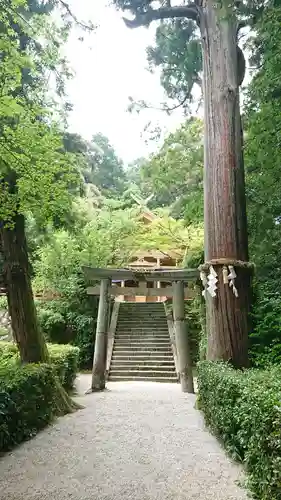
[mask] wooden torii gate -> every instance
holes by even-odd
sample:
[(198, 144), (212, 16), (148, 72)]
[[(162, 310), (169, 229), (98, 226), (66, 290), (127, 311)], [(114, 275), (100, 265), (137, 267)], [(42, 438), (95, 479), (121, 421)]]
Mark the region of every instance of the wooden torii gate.
[[(172, 296), (173, 302), (173, 312), (178, 370), (182, 391), (192, 393), (194, 392), (191, 356), (184, 311), (184, 301), (187, 294), (187, 290), (184, 285), (186, 282), (195, 281), (199, 276), (199, 271), (186, 269), (162, 270), (141, 270), (82, 267), (87, 282), (100, 281), (100, 286), (96, 287), (89, 287), (86, 292), (91, 295), (99, 294), (99, 302), (92, 376), (91, 391), (97, 391), (104, 390), (106, 381), (106, 362), (107, 340), (109, 317), (109, 297), (117, 293), (121, 295), (126, 294), (126, 287), (118, 287), (118, 292), (115, 287), (111, 287), (111, 280), (132, 281), (160, 281), (171, 282), (173, 286), (166, 288), (157, 288), (158, 295)], [(136, 287), (134, 294), (139, 293)], [(143, 289), (140, 294), (144, 294)]]

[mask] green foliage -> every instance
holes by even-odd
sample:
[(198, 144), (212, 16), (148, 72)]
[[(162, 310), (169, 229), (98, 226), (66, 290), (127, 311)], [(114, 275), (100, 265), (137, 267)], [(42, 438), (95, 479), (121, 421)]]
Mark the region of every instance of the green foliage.
[(79, 365), (84, 368), (89, 368), (92, 364), (94, 345), (95, 319), (97, 314), (97, 298), (88, 297), (86, 293), (86, 284), (81, 272), (81, 265), (90, 265), (94, 267), (105, 267), (109, 265), (119, 266), (128, 261), (131, 252), (135, 245), (134, 240), (135, 231), (138, 224), (134, 217), (130, 218), (129, 213), (118, 211), (113, 212), (96, 210), (92, 208), (87, 214), (91, 221), (85, 219), (83, 215), (79, 216), (79, 228), (72, 228), (72, 234), (68, 231), (54, 231), (49, 241), (39, 249), (34, 266), (35, 273), (34, 286), (35, 292), (45, 292), (57, 294), (58, 299), (50, 301), (38, 301), (37, 308), (40, 324), (47, 339), (51, 342), (65, 343), (70, 342), (78, 346), (80, 350), (80, 358)]
[(191, 353), (192, 359), (194, 365), (198, 362), (200, 355), (200, 344), (202, 337), (202, 328), (201, 317), (202, 313), (201, 306), (201, 301), (199, 295), (199, 289), (198, 291), (198, 296), (191, 300), (185, 302), (185, 314), (190, 342)]
[(254, 328), (250, 336), (251, 357), (252, 362), (255, 366), (264, 367), (269, 364), (281, 364), (281, 343), (280, 339), (281, 331), (281, 302), (279, 292), (268, 291), (267, 283), (259, 285), (259, 294), (256, 298), (253, 311), (253, 316)]
[(21, 367), (13, 363), (3, 363), (0, 359), (0, 451), (6, 451), (25, 440), (30, 438), (52, 421), (54, 414), (54, 396), (56, 391), (55, 376), (52, 367), (48, 365), (36, 365), (30, 364)]
[(150, 161), (146, 162), (141, 168), (141, 174), (144, 185), (149, 192), (155, 193), (153, 200), (158, 206), (167, 205), (171, 205), (171, 214), (178, 218), (183, 217), (186, 224), (195, 224), (203, 220), (203, 125), (200, 119), (195, 118), (191, 118), (174, 133), (171, 133), (166, 139), (159, 152), (151, 157)]
[(86, 190), (97, 188), (103, 196), (108, 196), (108, 197), (120, 195), (124, 187), (125, 178), (126, 179), (122, 161), (117, 156), (116, 152), (109, 142), (108, 138), (100, 133), (93, 136), (91, 141), (87, 141), (76, 134), (64, 133), (64, 146), (66, 151), (76, 154), (78, 158), (82, 156), (83, 160), (81, 164), (81, 169), (84, 180), (86, 184)]
[(67, 390), (71, 390), (73, 386), (76, 376), (78, 370), (79, 352), (79, 348), (69, 345), (60, 345), (48, 344), (48, 350), (51, 364), (54, 365), (55, 371), (61, 382), (63, 387)]
[(79, 348), (79, 367), (85, 369), (90, 368), (93, 360), (95, 333), (95, 319), (97, 315), (97, 306), (98, 302), (97, 298), (90, 298), (86, 295), (85, 290), (81, 290), (77, 283), (76, 295), (65, 296), (56, 300), (50, 301), (38, 301), (37, 306), (38, 316), (40, 325), (47, 341), (62, 344), (69, 343), (73, 344)]
[(280, 366), (265, 371), (259, 370), (235, 371), (226, 364), (210, 362), (200, 362), (198, 368), (199, 404), (204, 414), (206, 422), (217, 436), (221, 439), (229, 453), (236, 459), (242, 461), (245, 465), (248, 476), (248, 485), (257, 500), (279, 500), (281, 495), (281, 409)]
[(148, 225), (143, 224), (139, 218), (143, 209), (139, 208), (109, 210), (105, 207), (100, 209), (88, 205), (86, 200), (76, 198), (73, 210), (73, 224), (71, 230), (54, 230), (48, 235), (48, 239), (40, 246), (35, 254), (33, 264), (35, 275), (33, 283), (35, 293), (52, 293), (56, 295), (56, 300), (37, 301), (37, 309), (41, 328), (49, 342), (62, 343), (71, 343), (78, 346), (80, 350), (80, 359), (79, 364), (81, 368), (90, 368), (93, 357), (95, 326), (98, 298), (86, 296), (86, 284), (81, 273), (81, 266), (88, 265), (95, 267), (120, 266), (127, 265), (131, 257), (135, 252), (143, 249), (168, 251), (172, 249), (179, 249), (186, 252), (185, 258), (202, 253), (203, 229), (201, 225), (185, 227), (182, 221), (173, 219), (168, 215), (167, 210), (155, 215), (155, 219)]
[[(79, 352), (79, 348), (69, 345), (61, 345), (47, 344), (50, 362), (54, 367), (57, 375), (63, 387), (68, 390), (72, 389), (74, 381), (75, 380), (78, 368)], [(0, 360), (1, 366), (7, 365), (10, 366), (19, 366), (20, 360), (17, 346), (10, 342), (0, 342)]]
[[(1, 10), (1, 25), (0, 48), (5, 54), (0, 71), (0, 79), (4, 86), (1, 93), (0, 107), (1, 137), (0, 145), (2, 182), (0, 187), (1, 217), (7, 222), (11, 221), (16, 211), (22, 213), (31, 210), (40, 221), (47, 220), (55, 214), (61, 216), (69, 206), (69, 190), (78, 182), (77, 167), (72, 156), (62, 151), (61, 122), (55, 103), (48, 97), (48, 80), (46, 76), (48, 69), (61, 68), (62, 61), (58, 49), (66, 35), (65, 28), (58, 28), (46, 14), (42, 13), (37, 17), (24, 1), (20, 2), (13, 0), (7, 10)], [(10, 7), (13, 13), (13, 30), (10, 29)], [(19, 4), (24, 15), (19, 13)], [(54, 118), (56, 109), (58, 118)]]
[(281, 228), (280, 223), (281, 210), (280, 193), (281, 188), (280, 177), (280, 159), (281, 149), (280, 144), (281, 122), (281, 34), (280, 30), (281, 16), (281, 10), (280, 5), (274, 3), (269, 5), (259, 17), (255, 34), (251, 41), (251, 45), (254, 62), (260, 66), (248, 88), (245, 122), (246, 135), (245, 148), (246, 181), (251, 259), (255, 262), (257, 269), (257, 278), (255, 286), (255, 302), (253, 310), (253, 329), (251, 333), (251, 346), (253, 362), (259, 366), (263, 365), (268, 362), (280, 362), (281, 344), (280, 340), (281, 330), (281, 304), (278, 292), (281, 278), (280, 265), (281, 254), (280, 247)]
[(198, 37), (198, 32), (195, 23), (188, 19), (181, 18), (177, 19), (166, 20), (159, 25), (156, 30), (155, 45), (147, 49), (147, 53), (150, 69), (161, 68), (161, 83), (166, 92), (167, 96), (182, 105), (185, 110), (188, 111), (189, 105), (193, 98), (193, 90), (196, 85), (201, 88), (202, 58), (201, 43)]
[(55, 307), (48, 307), (48, 302), (45, 307), (44, 301), (41, 305), (40, 302), (37, 305), (37, 313), (38, 319), (41, 329), (45, 336), (46, 340), (53, 343), (62, 344), (66, 344), (71, 340), (67, 334), (67, 327), (63, 316), (56, 306), (56, 302), (54, 301)]

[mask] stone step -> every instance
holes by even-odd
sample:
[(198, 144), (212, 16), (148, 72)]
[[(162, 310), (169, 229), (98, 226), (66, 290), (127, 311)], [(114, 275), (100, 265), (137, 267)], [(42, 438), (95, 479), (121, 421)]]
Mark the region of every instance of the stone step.
[(116, 326), (137, 325), (143, 325), (147, 327), (152, 326), (157, 327), (155, 326), (167, 325), (167, 320), (165, 319), (159, 319), (157, 320), (153, 319), (149, 320), (145, 319), (138, 319), (134, 318), (136, 319), (128, 320), (128, 319), (120, 321), (119, 319)]
[(165, 310), (148, 310), (144, 309), (140, 311), (136, 310), (127, 311), (119, 310), (119, 312), (118, 316), (124, 318), (130, 318), (139, 316), (144, 317), (166, 317), (166, 313)]
[(164, 363), (163, 362), (156, 364), (153, 358), (150, 363), (146, 361), (142, 363), (137, 363), (133, 361), (124, 362), (124, 361), (121, 362), (117, 361), (113, 361), (111, 365), (110, 372), (117, 371), (121, 370), (121, 371), (125, 370), (132, 371), (130, 370), (158, 371), (163, 371), (175, 372), (175, 367), (173, 362), (171, 361)]
[(147, 343), (151, 342), (156, 343), (166, 343), (170, 344), (170, 339), (168, 335), (164, 336), (162, 334), (161, 338), (160, 336), (157, 337), (153, 335), (148, 335), (144, 336), (140, 334), (134, 334), (136, 335), (127, 336), (123, 336), (115, 337), (115, 342), (116, 344), (120, 344), (125, 342), (132, 343), (132, 342), (137, 343)]
[(140, 329), (136, 330), (124, 330), (116, 332), (115, 337), (115, 338), (122, 337), (131, 337), (135, 335), (137, 335), (147, 337), (152, 337), (150, 336), (157, 337), (168, 337), (170, 338), (168, 330), (152, 330), (154, 329), (147, 330), (143, 330)]
[(164, 325), (159, 328), (155, 327), (155, 325), (145, 326), (141, 325), (132, 327), (128, 326), (119, 328), (116, 329), (116, 334), (118, 333), (122, 333), (139, 332), (148, 333), (152, 331), (156, 333), (161, 333), (163, 332), (168, 333), (169, 331), (167, 325)]
[(159, 369), (159, 371), (162, 367), (165, 371), (166, 369), (167, 368), (172, 369), (174, 372), (175, 370), (174, 360), (162, 361), (157, 361), (154, 359), (149, 360), (145, 359), (142, 361), (136, 361), (132, 359), (127, 360), (121, 359), (123, 360), (118, 360), (116, 359), (112, 361), (110, 370), (111, 369), (112, 370), (116, 368), (122, 368), (120, 367), (129, 368), (133, 368), (134, 366), (138, 369), (141, 367), (148, 368), (146, 367), (154, 368), (154, 367)]
[(123, 316), (140, 315), (144, 316), (155, 315), (166, 315), (166, 313), (164, 309), (150, 308), (137, 309), (125, 310), (121, 308), (120, 310), (119, 308), (119, 314)]
[(122, 310), (129, 309), (147, 309), (145, 310), (152, 309), (164, 309), (164, 304), (160, 302), (149, 302), (143, 303), (137, 302), (133, 302), (129, 303), (121, 303), (120, 307)]
[(144, 325), (141, 324), (137, 325), (121, 325), (116, 329), (116, 333), (131, 332), (140, 331), (146, 333), (153, 331), (157, 333), (160, 332), (169, 332), (168, 327), (167, 325), (155, 326), (157, 325)]
[(133, 334), (137, 333), (144, 334), (149, 334), (151, 333), (169, 335), (169, 332), (168, 328), (164, 328), (158, 329), (151, 326), (150, 328), (146, 328), (144, 329), (140, 327), (133, 327), (131, 328), (127, 327), (126, 329), (121, 328), (116, 330), (116, 335), (119, 334), (129, 334), (129, 335), (133, 333)]
[(137, 323), (153, 324), (158, 324), (167, 323), (167, 319), (164, 317), (153, 317), (149, 318), (145, 317), (134, 317), (130, 318), (126, 317), (127, 318), (118, 318), (118, 324)]
[(152, 328), (156, 329), (159, 328), (167, 328), (168, 326), (166, 321), (160, 322), (162, 323), (158, 322), (159, 323), (152, 321), (148, 322), (142, 321), (129, 321), (127, 322), (118, 322), (117, 325), (117, 329), (122, 329), (136, 327), (141, 327), (145, 329)]
[(166, 313), (164, 309), (159, 310), (155, 309), (151, 309), (135, 310), (125, 311), (121, 309), (120, 311), (119, 309), (119, 317), (132, 317), (136, 316), (149, 317), (153, 317), (158, 316), (165, 317)]
[(160, 317), (156, 316), (148, 317), (143, 317), (135, 316), (130, 318), (130, 317), (127, 316), (123, 318), (118, 317), (118, 323), (126, 323), (143, 322), (147, 324), (149, 324), (156, 323), (156, 324), (165, 322), (166, 324), (167, 322), (167, 318), (165, 317)]
[(145, 351), (150, 351), (155, 353), (155, 351), (159, 351), (159, 354), (162, 354), (162, 352), (166, 352), (171, 353), (172, 351), (170, 344), (160, 345), (153, 343), (131, 344), (133, 343), (123, 343), (121, 344), (115, 344), (114, 347), (113, 352), (119, 354), (120, 350), (129, 351), (131, 352), (135, 350), (137, 353), (141, 350)]
[(177, 378), (177, 375), (175, 371), (173, 372), (166, 370), (157, 371), (151, 370), (145, 370), (141, 369), (139, 370), (135, 368), (133, 369), (123, 368), (125, 369), (111, 370), (110, 369), (109, 377), (112, 376), (118, 376), (133, 377), (137, 376), (144, 377), (148, 376), (149, 377), (173, 377)]
[(117, 342), (125, 340), (129, 341), (129, 342), (133, 340), (138, 341), (155, 340), (153, 341), (157, 342), (162, 340), (170, 342), (170, 338), (168, 334), (162, 333), (158, 335), (153, 332), (152, 332), (148, 334), (144, 334), (140, 332), (134, 332), (136, 333), (126, 334), (121, 334), (115, 335), (115, 340), (116, 344)]
[(139, 341), (133, 340), (129, 341), (125, 340), (120, 340), (120, 338), (117, 342), (115, 341), (114, 345), (114, 349), (118, 347), (123, 347), (127, 346), (134, 349), (136, 346), (136, 348), (143, 347), (156, 347), (170, 349), (171, 345), (169, 340), (165, 340), (160, 342), (156, 341), (153, 339), (150, 341), (144, 341), (144, 340), (137, 342)]
[(173, 356), (165, 311), (163, 304), (133, 303), (135, 304), (121, 304), (120, 306), (112, 356), (109, 375), (109, 381), (148, 381), (174, 383), (178, 381)]
[(169, 348), (160, 346), (161, 347), (155, 346), (140, 346), (133, 348), (130, 346), (123, 345), (119, 347), (116, 344), (114, 347), (114, 354), (121, 354), (128, 355), (126, 354), (132, 355), (132, 352), (138, 354), (142, 353), (142, 354), (146, 355), (148, 353), (152, 353), (149, 355), (154, 355), (157, 353), (164, 355), (166, 354), (169, 355), (173, 352), (172, 351), (170, 347)]
[(126, 354), (117, 354), (113, 352), (112, 361), (133, 361), (134, 363), (151, 362), (151, 360), (154, 360), (157, 365), (159, 363), (174, 362), (174, 360), (172, 352), (164, 353), (159, 355), (157, 352), (154, 351), (150, 353), (148, 352), (145, 354), (132, 353)]
[(119, 309), (119, 314), (122, 315), (128, 315), (126, 316), (135, 315), (141, 315), (145, 316), (150, 315), (166, 315), (166, 312), (164, 308), (138, 308), (140, 309), (134, 308), (126, 310), (125, 311), (123, 308)]
[(119, 382), (126, 381), (139, 382), (148, 382), (169, 383), (178, 383), (178, 378), (176, 377), (172, 377), (168, 376), (164, 377), (156, 377), (144, 376), (146, 377), (138, 376), (126, 376), (120, 375), (122, 376), (114, 375), (109, 375), (108, 380), (111, 382)]
[(150, 308), (137, 309), (125, 310), (121, 308), (120, 310), (119, 308), (119, 314), (122, 316), (143, 315), (142, 316), (160, 315), (165, 316), (166, 314), (165, 310), (164, 309)]

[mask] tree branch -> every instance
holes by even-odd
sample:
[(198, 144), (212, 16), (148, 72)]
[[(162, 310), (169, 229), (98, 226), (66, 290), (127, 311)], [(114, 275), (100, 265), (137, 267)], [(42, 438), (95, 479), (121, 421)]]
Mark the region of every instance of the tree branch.
[(141, 26), (145, 26), (149, 25), (152, 21), (165, 19), (170, 18), (187, 18), (199, 22), (199, 10), (198, 6), (194, 4), (183, 6), (165, 7), (155, 10), (150, 8), (145, 12), (136, 14), (135, 19), (131, 20), (124, 18), (123, 19), (125, 23), (128, 28), (136, 28)]
[(62, 0), (58, 0), (59, 4), (64, 8), (68, 15), (72, 18), (75, 23), (83, 29), (86, 30), (90, 31), (94, 31), (95, 27), (92, 23), (89, 23), (87, 24), (82, 21), (80, 21), (77, 17), (72, 11), (69, 5), (66, 1)]

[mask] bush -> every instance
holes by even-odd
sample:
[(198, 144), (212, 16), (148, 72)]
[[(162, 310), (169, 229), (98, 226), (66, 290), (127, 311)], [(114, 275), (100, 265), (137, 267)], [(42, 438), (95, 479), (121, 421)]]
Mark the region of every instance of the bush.
[(255, 291), (252, 315), (253, 329), (250, 338), (250, 356), (252, 364), (257, 367), (265, 367), (269, 364), (281, 364), (281, 304), (280, 295), (277, 290), (279, 285), (275, 282), (275, 291), (269, 290), (267, 285), (263, 284), (259, 289), (255, 288)]
[[(54, 366), (61, 383), (65, 389), (70, 390), (73, 386), (78, 368), (79, 350), (78, 348), (70, 345), (62, 345), (48, 344), (48, 350), (50, 357), (50, 361)], [(0, 342), (0, 359), (1, 363), (15, 361), (15, 365), (19, 359), (18, 350), (16, 344), (5, 342)]]
[(36, 365), (32, 364), (20, 366), (15, 363), (6, 361), (4, 362), (0, 361), (0, 451), (6, 451), (10, 449), (14, 446), (36, 434), (39, 430), (46, 426), (52, 420), (54, 412), (55, 378), (53, 368), (49, 365)]
[(248, 484), (255, 498), (261, 500), (280, 500), (281, 496), (281, 387), (280, 383), (281, 373), (280, 367), (274, 367), (267, 371), (257, 370), (235, 371), (226, 364), (205, 361), (198, 364), (199, 407), (204, 411), (206, 422), (217, 436), (221, 439), (230, 454), (244, 463), (248, 474)]
[(65, 344), (72, 340), (69, 335), (65, 319), (61, 313), (51, 308), (37, 307), (38, 320), (41, 328), (47, 341), (48, 341), (60, 344), (61, 343)]
[(93, 358), (95, 334), (95, 321), (94, 319), (97, 315), (97, 297), (88, 297), (85, 290), (78, 287), (75, 297), (66, 297), (51, 301), (41, 301), (36, 304), (39, 322), (45, 337), (48, 342), (54, 342), (60, 344), (65, 344), (70, 343), (75, 346), (79, 347), (79, 367), (86, 369), (91, 367)]
[(70, 390), (73, 386), (76, 376), (78, 370), (79, 350), (78, 348), (70, 345), (62, 345), (48, 344), (48, 349), (51, 363), (54, 365), (56, 372), (63, 386), (66, 390)]

